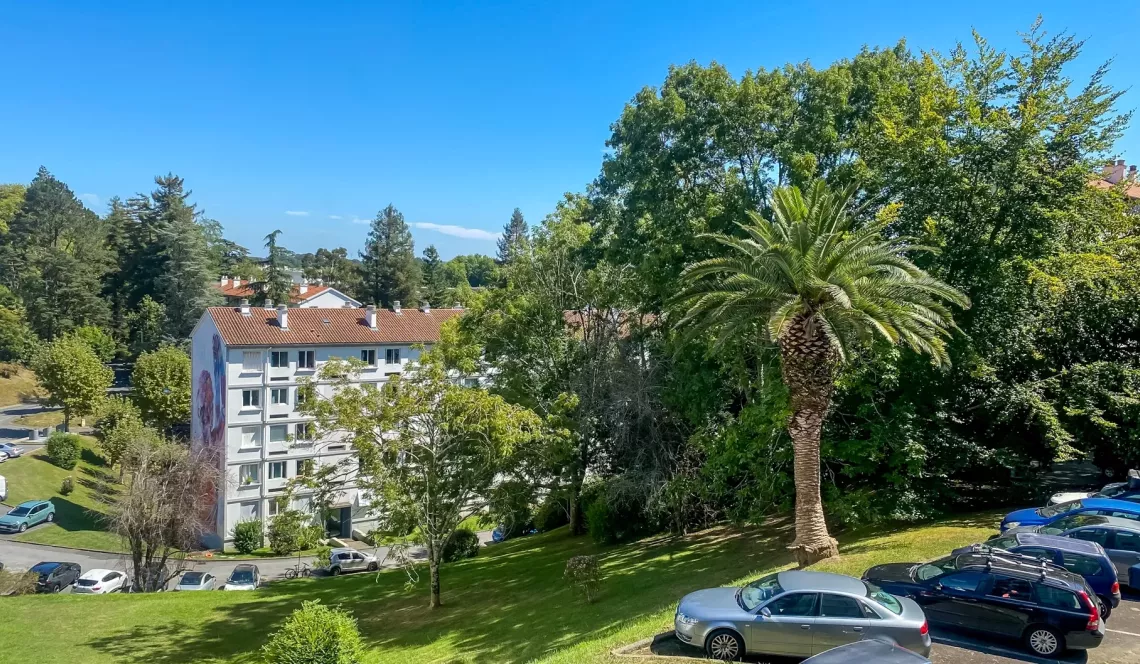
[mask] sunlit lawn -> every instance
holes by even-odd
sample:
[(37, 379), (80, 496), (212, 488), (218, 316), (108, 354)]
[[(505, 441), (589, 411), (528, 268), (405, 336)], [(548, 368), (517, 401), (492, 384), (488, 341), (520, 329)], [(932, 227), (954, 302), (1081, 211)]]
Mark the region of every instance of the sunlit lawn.
[(64, 417), (62, 410), (48, 410), (22, 416), (14, 420), (14, 424), (22, 427), (37, 428), (54, 427), (63, 423)]
[[(678, 597), (697, 588), (730, 584), (788, 565), (786, 526), (742, 531), (721, 527), (683, 538), (660, 537), (625, 546), (597, 548), (585, 538), (571, 538), (562, 530), (489, 547), (478, 558), (443, 567), (443, 609), (427, 609), (427, 579), (423, 576), (410, 585), (403, 571), (281, 582), (251, 594), (218, 592), (107, 597), (55, 596), (12, 598), (2, 601), (6, 620), (0, 621), (0, 643), (9, 661), (166, 663), (185, 662), (250, 662), (269, 635), (302, 600), (314, 598), (352, 610), (377, 662), (589, 662), (610, 661), (610, 649), (668, 629)], [(841, 537), (842, 556), (817, 568), (855, 574), (880, 561), (930, 559), (956, 546), (984, 539), (992, 530), (998, 515), (989, 514), (932, 526), (914, 527), (891, 534), (880, 531), (854, 532)], [(583, 553), (601, 553), (605, 577), (603, 594), (595, 604), (584, 604), (561, 580), (566, 558)]]

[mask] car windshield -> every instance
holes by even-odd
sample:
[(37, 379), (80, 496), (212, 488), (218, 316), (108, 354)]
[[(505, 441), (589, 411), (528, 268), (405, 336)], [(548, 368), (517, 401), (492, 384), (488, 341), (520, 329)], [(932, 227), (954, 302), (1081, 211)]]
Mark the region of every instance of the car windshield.
[(902, 606), (898, 599), (892, 595), (882, 590), (878, 587), (872, 584), (864, 582), (867, 589), (867, 597), (896, 615), (902, 614)]
[(36, 565), (30, 569), (30, 571), (39, 574), (49, 574), (59, 566), (59, 563), (42, 563)]
[(185, 585), (199, 585), (201, 582), (204, 575), (199, 572), (186, 572), (182, 578), (181, 583)]
[(782, 593), (783, 590), (778, 581), (778, 575), (773, 574), (753, 582), (741, 588), (738, 592), (738, 600), (741, 606), (747, 611), (751, 611), (764, 602)]
[(1005, 550), (1009, 550), (1013, 547), (1018, 546), (1017, 538), (1012, 536), (1004, 536), (1006, 537), (1001, 537), (991, 540), (987, 544), (992, 547)]
[(229, 583), (234, 584), (252, 584), (254, 581), (254, 577), (252, 571), (244, 570), (234, 571), (229, 578)]
[(31, 509), (24, 507), (16, 507), (11, 510), (6, 514), (16, 517), (20, 517), (28, 515)]
[(1048, 526), (1044, 526), (1039, 529), (1039, 533), (1050, 535), (1060, 535), (1074, 528), (1091, 525), (1101, 525), (1107, 522), (1107, 518), (1097, 515), (1079, 514), (1081, 515), (1073, 515), (1059, 519)]
[(1047, 507), (1039, 508), (1036, 512), (1040, 517), (1051, 518), (1079, 509), (1083, 506), (1081, 500), (1075, 500)]
[(926, 581), (956, 570), (954, 561), (952, 557), (947, 557), (919, 565), (913, 570), (913, 578), (917, 581)]

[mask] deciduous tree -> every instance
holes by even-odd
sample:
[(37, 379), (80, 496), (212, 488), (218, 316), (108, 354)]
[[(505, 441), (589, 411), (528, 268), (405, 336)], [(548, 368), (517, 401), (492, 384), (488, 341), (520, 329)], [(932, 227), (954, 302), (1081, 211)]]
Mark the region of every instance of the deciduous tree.
[(155, 351), (142, 354), (134, 366), (131, 377), (134, 398), (146, 423), (156, 428), (165, 430), (175, 425), (189, 421), (191, 404), (191, 360), (183, 351), (171, 346), (164, 346)]
[(64, 427), (68, 430), (72, 416), (95, 415), (113, 381), (113, 371), (101, 362), (86, 342), (74, 335), (65, 335), (41, 347), (31, 364), (40, 384), (48, 394), (48, 404), (62, 406), (64, 414)]

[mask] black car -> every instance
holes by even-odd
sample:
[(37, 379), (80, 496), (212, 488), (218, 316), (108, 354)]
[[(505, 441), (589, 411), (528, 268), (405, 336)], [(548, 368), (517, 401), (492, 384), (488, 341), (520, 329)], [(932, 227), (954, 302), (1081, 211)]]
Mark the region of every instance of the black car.
[(1035, 654), (1047, 657), (1058, 655), (1066, 649), (1088, 649), (1100, 646), (1104, 633), (1095, 593), (1080, 576), (1028, 556), (1007, 553), (1002, 555), (965, 554), (943, 558), (929, 563), (893, 563), (874, 567), (864, 572), (863, 579), (893, 594), (912, 598), (921, 605), (931, 624), (974, 631), (1000, 637), (1019, 639)]
[(806, 660), (801, 664), (861, 664), (871, 662), (875, 664), (931, 664), (930, 660), (895, 644), (875, 639), (865, 639), (824, 651)]
[(30, 571), (39, 575), (36, 587), (37, 592), (45, 592), (56, 593), (76, 582), (82, 573), (79, 565), (74, 563), (58, 562), (42, 562), (32, 567)]

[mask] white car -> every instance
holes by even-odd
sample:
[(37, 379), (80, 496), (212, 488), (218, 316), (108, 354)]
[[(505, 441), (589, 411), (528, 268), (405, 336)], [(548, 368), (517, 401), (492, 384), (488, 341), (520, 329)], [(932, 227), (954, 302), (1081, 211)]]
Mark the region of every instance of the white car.
[(4, 453), (9, 458), (16, 458), (22, 456), (23, 451), (20, 447), (7, 443), (0, 443), (0, 452)]
[(379, 562), (375, 556), (367, 553), (350, 548), (333, 548), (330, 553), (330, 564), (328, 568), (330, 574), (335, 576), (345, 572), (368, 571), (376, 571), (379, 567)]
[(194, 571), (188, 571), (183, 574), (178, 584), (174, 589), (176, 591), (189, 591), (214, 590), (216, 586), (216, 578), (212, 574)]
[(126, 580), (126, 575), (121, 572), (104, 569), (94, 569), (86, 572), (77, 580), (72, 590), (73, 594), (107, 594), (118, 591), (122, 591)]
[(0, 451), (0, 463), (2, 463), (8, 460), (8, 456), (7, 453)]
[(256, 565), (248, 564), (239, 564), (235, 568), (223, 587), (224, 591), (236, 591), (255, 590), (261, 583), (261, 579), (259, 571)]
[(1056, 505), (1062, 503), (1091, 497), (1097, 495), (1096, 492), (1059, 492), (1051, 496), (1047, 505)]

